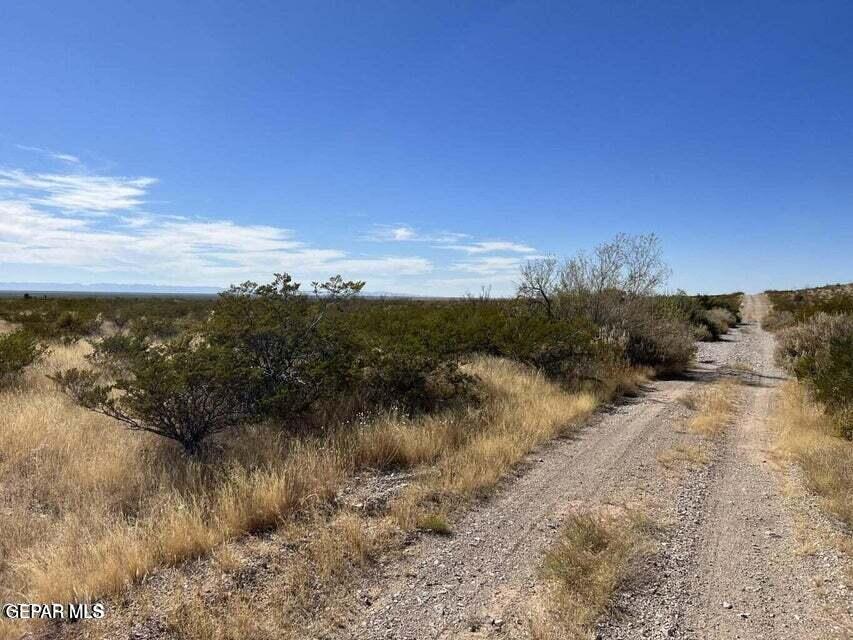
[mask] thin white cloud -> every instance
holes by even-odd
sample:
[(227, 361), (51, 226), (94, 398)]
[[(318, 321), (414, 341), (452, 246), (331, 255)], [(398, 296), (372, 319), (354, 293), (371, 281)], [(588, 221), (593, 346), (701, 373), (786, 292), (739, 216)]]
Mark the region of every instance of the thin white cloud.
[(444, 245), (437, 248), (463, 251), (471, 255), (479, 254), (503, 252), (521, 253), (530, 254), (537, 250), (532, 247), (519, 243), (504, 241), (486, 241), (472, 243)]
[(402, 224), (396, 225), (375, 225), (371, 231), (364, 236), (364, 239), (381, 242), (418, 242), (441, 243), (454, 243), (470, 237), (466, 234), (449, 232), (423, 233), (408, 225)]
[(148, 177), (140, 177), (134, 178), (93, 176), (80, 174), (30, 173), (18, 170), (0, 170), (0, 188), (12, 190), (18, 198), (33, 204), (51, 207), (70, 212), (84, 212), (100, 214), (131, 209), (141, 204), (147, 188), (156, 183), (156, 179)]
[(462, 272), (496, 276), (510, 273), (514, 274), (518, 272), (520, 265), (524, 262), (525, 258), (516, 256), (484, 256), (452, 264), (452, 270)]
[(72, 164), (81, 164), (81, 160), (76, 156), (70, 154), (58, 152), (33, 146), (20, 145), (16, 145), (18, 149), (38, 153), (56, 160)]
[(283, 270), (306, 276), (325, 276), (337, 272), (362, 277), (378, 274), (414, 275), (428, 273), (434, 267), (429, 260), (415, 256), (352, 257), (342, 250), (311, 247), (296, 240), (291, 230), (259, 225), (242, 225), (229, 221), (180, 221), (150, 217), (144, 226), (119, 225), (104, 229), (102, 218), (70, 217), (39, 210), (25, 201), (0, 201), (0, 263), (52, 266), (58, 268), (79, 268), (95, 273), (133, 273), (135, 279), (157, 284), (162, 282), (219, 286), (249, 278), (267, 278), (271, 273)]

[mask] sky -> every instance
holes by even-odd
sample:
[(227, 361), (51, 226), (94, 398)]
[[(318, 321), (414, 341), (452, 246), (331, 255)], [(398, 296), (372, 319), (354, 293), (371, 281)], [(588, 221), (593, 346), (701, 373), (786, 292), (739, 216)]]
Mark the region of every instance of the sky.
[(304, 282), (338, 273), (368, 281), (368, 291), (457, 296), (489, 286), (496, 295), (511, 294), (520, 262), (546, 255), (570, 256), (620, 233), (657, 233), (674, 273), (668, 286), (693, 292), (754, 291), (853, 281), (853, 2), (632, 2), (625, 0), (578, 2), (390, 2), (129, 2), (100, 0), (48, 2), (6, 0), (0, 8), (0, 282), (101, 283), (220, 287), (286, 270)]

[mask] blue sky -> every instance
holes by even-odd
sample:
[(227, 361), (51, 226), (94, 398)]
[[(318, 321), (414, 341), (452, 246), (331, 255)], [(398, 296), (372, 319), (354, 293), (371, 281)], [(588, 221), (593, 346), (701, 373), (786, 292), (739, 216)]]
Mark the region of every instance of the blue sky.
[(497, 293), (510, 293), (519, 261), (546, 254), (571, 254), (621, 232), (659, 234), (674, 272), (670, 285), (693, 291), (756, 290), (853, 280), (853, 4), (846, 2), (212, 2), (12, 2), (0, 8), (0, 281), (98, 282), (220, 286), (286, 269), (305, 281), (337, 272), (365, 279), (372, 290), (458, 295), (491, 284)]

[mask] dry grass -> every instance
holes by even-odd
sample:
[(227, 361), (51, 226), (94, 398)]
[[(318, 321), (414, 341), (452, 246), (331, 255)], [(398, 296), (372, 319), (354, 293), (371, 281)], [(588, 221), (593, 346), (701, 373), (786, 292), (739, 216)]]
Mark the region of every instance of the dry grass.
[(8, 322), (7, 320), (0, 318), (0, 335), (13, 332), (19, 327), (14, 323)]
[(700, 446), (679, 444), (658, 454), (657, 459), (660, 465), (670, 469), (678, 466), (682, 464), (693, 465), (702, 465), (710, 463), (710, 455)]
[(483, 495), (493, 488), (505, 474), (536, 446), (572, 430), (593, 412), (599, 401), (595, 394), (584, 392), (570, 395), (544, 377), (510, 361), (481, 357), (470, 365), (471, 372), (480, 377), (485, 387), (486, 399), (476, 418), (466, 416), (449, 428), (455, 434), (447, 439), (457, 445), (438, 455), (432, 471), (410, 486), (393, 506), (393, 511), (403, 529), (414, 529), (425, 510), (430, 511), (436, 503), (452, 506), (460, 500)]
[(615, 512), (575, 514), (569, 518), (558, 541), (545, 555), (541, 573), (546, 585), (549, 600), (545, 618), (533, 623), (532, 636), (538, 639), (590, 639), (595, 637), (594, 624), (607, 611), (617, 587), (630, 575), (640, 559), (652, 550), (651, 525), (647, 518), (635, 510), (620, 509)]
[(809, 489), (820, 497), (828, 510), (849, 527), (853, 526), (853, 443), (836, 436), (836, 426), (820, 407), (811, 401), (803, 387), (795, 382), (788, 382), (781, 389), (778, 402), (771, 419), (779, 432), (779, 447), (783, 453), (801, 467)]
[[(305, 611), (317, 606), (318, 596), (391, 543), (392, 529), (449, 531), (448, 511), (465, 499), (486, 493), (535, 446), (573, 429), (594, 410), (600, 398), (591, 392), (570, 393), (521, 365), (492, 358), (476, 359), (469, 369), (482, 379), (486, 398), (480, 407), (410, 420), (388, 415), (320, 441), (294, 440), (264, 424), (244, 429), (239, 437), (222, 444), (216, 464), (187, 461), (154, 436), (126, 431), (110, 420), (77, 407), (57, 391), (45, 375), (72, 366), (85, 366), (86, 343), (54, 347), (48, 359), (29, 372), (20, 387), (0, 393), (0, 483), (3, 487), (0, 527), (0, 598), (45, 601), (87, 600), (119, 593), (157, 569), (209, 554), (225, 566), (237, 563), (223, 545), (253, 531), (294, 526), (302, 540), (311, 531), (304, 556), (287, 568), (288, 595), (272, 596), (276, 611)], [(391, 506), (392, 518), (369, 526), (363, 518), (335, 511), (333, 499), (353, 472), (369, 468), (416, 468), (418, 478)], [(241, 632), (255, 627), (254, 638), (267, 633), (251, 620), (252, 603), (231, 599), (228, 606), (188, 597), (182, 614), (173, 617), (185, 637), (247, 637)], [(640, 374), (626, 371), (612, 388), (623, 390), (640, 383)], [(21, 627), (0, 623), (0, 637), (18, 637)], [(270, 628), (284, 624), (282, 616), (297, 620), (300, 615), (280, 613)], [(221, 608), (231, 619), (213, 613)]]
[(739, 391), (738, 385), (733, 380), (725, 379), (714, 383), (695, 392), (687, 398), (681, 399), (682, 403), (696, 411), (695, 415), (688, 421), (688, 427), (692, 432), (711, 437), (715, 437), (721, 434), (730, 423), (734, 416), (737, 406)]

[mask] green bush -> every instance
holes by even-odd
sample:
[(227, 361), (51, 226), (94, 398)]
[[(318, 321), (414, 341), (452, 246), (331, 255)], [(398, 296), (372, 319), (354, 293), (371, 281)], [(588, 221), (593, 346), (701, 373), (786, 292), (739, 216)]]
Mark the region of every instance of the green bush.
[(737, 323), (736, 316), (730, 311), (724, 308), (719, 307), (715, 307), (704, 312), (704, 326), (706, 326), (714, 339), (718, 339)]
[(111, 383), (104, 383), (98, 372), (72, 369), (57, 374), (53, 379), (63, 391), (84, 407), (115, 419), (132, 430), (144, 431), (176, 441), (188, 455), (198, 454), (209, 437), (257, 416), (260, 398), (258, 382), (251, 368), (231, 350), (205, 344), (192, 345), (187, 339), (167, 346), (152, 347), (133, 355), (127, 360), (124, 374)]
[(46, 350), (35, 337), (22, 329), (5, 335), (0, 335), (0, 387), (6, 386), (18, 379), (25, 368), (34, 364), (45, 354)]
[(456, 362), (423, 355), (415, 355), (401, 351), (388, 352), (377, 349), (365, 357), (358, 382), (362, 400), (367, 407), (386, 407), (401, 411), (409, 415), (448, 408), (466, 401), (471, 402), (476, 399), (474, 379), (462, 371)]
[(853, 346), (853, 332), (847, 335), (834, 337), (820, 350), (816, 354), (800, 358), (796, 364), (796, 373), (799, 378), (807, 381), (817, 399), (833, 414), (839, 419), (839, 427), (845, 437), (853, 440), (853, 425), (850, 421), (853, 416)]
[(805, 382), (814, 395), (838, 421), (840, 430), (845, 437), (853, 438), (853, 362), (853, 315), (832, 315), (820, 312), (807, 320), (781, 332), (777, 341), (777, 359), (789, 371)]
[(210, 318), (201, 329), (203, 337), (212, 344), (241, 354), (260, 380), (263, 411), (272, 417), (287, 419), (306, 411), (319, 400), (339, 393), (352, 386), (356, 356), (354, 345), (344, 330), (344, 323), (337, 321), (336, 300), (360, 289), (361, 284), (330, 280), (327, 284), (335, 293), (320, 297), (310, 298), (299, 293), (299, 285), (286, 274), (278, 274), (273, 282), (264, 286), (250, 281), (234, 287), (221, 295), (214, 307)]
[(664, 375), (680, 373), (688, 367), (694, 358), (696, 350), (693, 331), (684, 321), (662, 314), (652, 313), (645, 318), (637, 319), (626, 328), (627, 334), (626, 355), (632, 364), (652, 367), (659, 373)]

